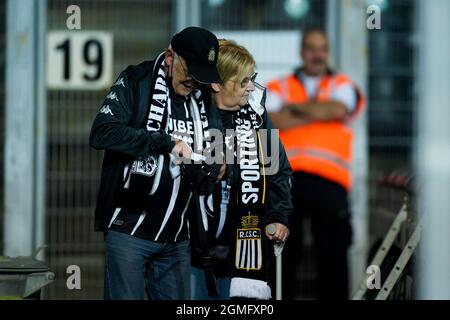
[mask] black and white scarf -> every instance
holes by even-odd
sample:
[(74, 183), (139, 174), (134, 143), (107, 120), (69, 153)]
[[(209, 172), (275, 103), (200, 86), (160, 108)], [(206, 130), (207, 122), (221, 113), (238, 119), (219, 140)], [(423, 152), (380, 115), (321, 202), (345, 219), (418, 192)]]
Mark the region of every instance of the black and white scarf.
[(234, 124), (236, 139), (234, 146), (236, 164), (234, 169), (236, 192), (236, 203), (232, 206), (233, 221), (232, 262), (230, 292), (230, 297), (241, 297), (263, 299), (271, 299), (271, 290), (267, 283), (268, 277), (268, 258), (267, 247), (268, 243), (264, 233), (265, 218), (264, 214), (268, 198), (268, 186), (264, 169), (265, 165), (263, 150), (268, 150), (261, 145), (266, 142), (261, 141), (260, 129), (263, 125), (262, 115), (264, 111), (263, 103), (264, 99), (264, 89), (258, 85), (250, 97), (249, 104), (240, 108)]
[[(170, 155), (161, 154), (157, 155), (151, 154), (135, 160), (124, 168), (124, 189), (134, 189), (127, 194), (132, 194), (133, 201), (138, 202), (142, 202), (157, 191), (161, 181), (162, 172), (164, 167), (164, 159)], [(172, 105), (169, 90), (168, 82), (171, 79), (166, 77), (165, 70), (164, 52), (157, 57), (154, 65), (152, 78), (150, 105), (146, 125), (147, 131), (152, 132), (161, 130), (168, 134), (168, 119), (172, 112)], [(195, 139), (194, 140), (194, 152), (201, 154), (204, 148), (208, 148), (210, 135), (208, 128), (208, 122), (205, 105), (202, 95), (201, 90), (196, 90), (189, 95), (190, 103), (190, 112), (193, 118)], [(169, 160), (169, 169), (173, 179), (181, 179), (180, 174), (180, 166)]]
[[(264, 234), (265, 216), (264, 216), (268, 193), (268, 185), (266, 181), (264, 157), (262, 144), (260, 130), (264, 126), (262, 116), (265, 111), (263, 107), (265, 88), (258, 86), (252, 93), (248, 104), (240, 108), (233, 118), (232, 131), (225, 131), (225, 137), (227, 169), (227, 179), (222, 181), (220, 188), (216, 188), (214, 195), (200, 198), (200, 223), (199, 230), (207, 233), (207, 237), (199, 237), (199, 241), (206, 241), (220, 246), (214, 248), (220, 248), (230, 240), (231, 253), (228, 257), (231, 268), (230, 296), (263, 299), (271, 299), (271, 290), (267, 283), (268, 277), (268, 255), (267, 251), (268, 242)], [(227, 263), (221, 253), (213, 248), (207, 256), (212, 255), (216, 263)], [(215, 292), (215, 288), (211, 289), (210, 284), (212, 275), (208, 273), (209, 268), (205, 265), (206, 282), (210, 294)], [(220, 239), (218, 244), (214, 239)], [(227, 233), (232, 233), (230, 238)]]

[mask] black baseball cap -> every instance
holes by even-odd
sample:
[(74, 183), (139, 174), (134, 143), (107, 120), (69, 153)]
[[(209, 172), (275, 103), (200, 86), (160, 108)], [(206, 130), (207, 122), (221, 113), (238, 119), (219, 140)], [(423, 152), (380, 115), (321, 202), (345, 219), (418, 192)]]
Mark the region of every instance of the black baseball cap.
[(195, 80), (201, 83), (220, 83), (221, 81), (219, 74), (216, 67), (217, 59), (219, 51), (219, 46), (218, 41), (215, 35), (206, 29), (198, 27), (188, 27), (173, 36), (171, 42), (172, 49), (186, 61), (189, 72)]

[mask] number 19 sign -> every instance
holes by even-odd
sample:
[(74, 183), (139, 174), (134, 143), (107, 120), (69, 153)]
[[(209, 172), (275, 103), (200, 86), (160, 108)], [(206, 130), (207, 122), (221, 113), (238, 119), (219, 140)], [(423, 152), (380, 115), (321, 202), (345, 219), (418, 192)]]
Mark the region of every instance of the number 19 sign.
[(47, 36), (47, 85), (49, 89), (88, 90), (100, 90), (109, 87), (112, 81), (113, 55), (113, 38), (111, 33), (99, 31), (50, 31)]

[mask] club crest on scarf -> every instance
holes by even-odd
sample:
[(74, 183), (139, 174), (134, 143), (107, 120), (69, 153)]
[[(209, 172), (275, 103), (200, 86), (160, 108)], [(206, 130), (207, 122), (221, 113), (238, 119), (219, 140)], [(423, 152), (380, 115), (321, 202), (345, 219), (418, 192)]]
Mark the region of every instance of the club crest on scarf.
[(237, 229), (236, 242), (236, 247), (235, 266), (237, 269), (250, 270), (260, 270), (262, 266), (261, 234), (261, 229), (258, 228), (259, 222), (259, 217), (256, 215), (251, 215), (249, 211), (249, 214), (241, 218), (241, 228)]
[(157, 168), (157, 160), (155, 156), (151, 155), (150, 156), (144, 157), (132, 163), (131, 173), (136, 174), (144, 175), (150, 177), (154, 175)]

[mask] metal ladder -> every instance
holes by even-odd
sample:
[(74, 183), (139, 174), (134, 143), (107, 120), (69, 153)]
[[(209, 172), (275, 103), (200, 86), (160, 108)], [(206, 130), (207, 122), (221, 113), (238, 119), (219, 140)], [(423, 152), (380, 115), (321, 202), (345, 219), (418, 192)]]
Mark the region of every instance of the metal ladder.
[[(374, 300), (386, 300), (397, 282), (419, 243), (421, 234), (421, 227), (418, 223), (413, 231), (395, 264)], [(380, 247), (376, 253), (370, 264), (380, 268), (395, 240), (400, 232), (402, 226), (408, 217), (408, 208), (407, 201), (405, 198), (405, 202), (387, 233)], [(367, 280), (372, 275), (366, 274), (360, 283), (358, 288), (352, 297), (352, 300), (362, 300), (364, 297), (368, 289)]]

